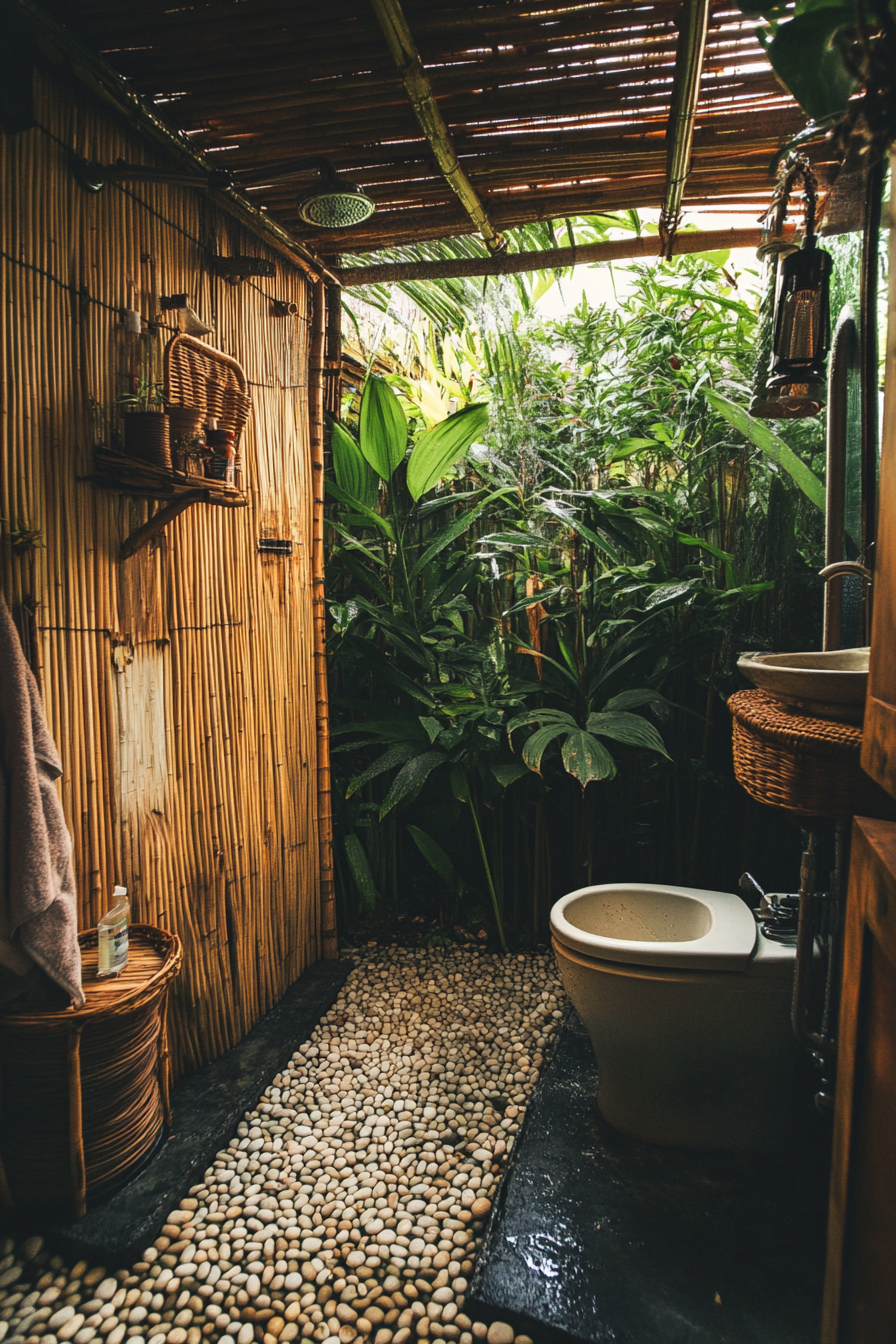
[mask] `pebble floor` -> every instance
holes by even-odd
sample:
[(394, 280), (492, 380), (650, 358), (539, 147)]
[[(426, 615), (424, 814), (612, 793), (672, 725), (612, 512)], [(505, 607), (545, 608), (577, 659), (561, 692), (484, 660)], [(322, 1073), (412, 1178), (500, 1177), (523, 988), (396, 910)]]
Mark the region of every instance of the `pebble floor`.
[(49, 1254), (40, 1237), (0, 1241), (0, 1341), (12, 1344), (286, 1344), (302, 1338), (324, 1344), (400, 1344), (429, 1339), (500, 1344), (531, 1344), (504, 1322), (474, 1322), (464, 1311), (467, 1287), (494, 1193), (549, 1045), (561, 1021), (563, 993), (549, 955), (498, 956), (467, 949), (412, 950), (367, 946), (332, 1008), (272, 1083), (230, 1141), (131, 1270), (74, 1264)]

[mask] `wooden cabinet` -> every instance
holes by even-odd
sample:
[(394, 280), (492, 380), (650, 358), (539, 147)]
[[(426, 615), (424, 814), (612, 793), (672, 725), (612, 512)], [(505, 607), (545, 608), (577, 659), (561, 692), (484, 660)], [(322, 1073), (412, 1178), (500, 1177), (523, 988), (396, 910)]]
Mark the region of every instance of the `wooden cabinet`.
[[(838, 1067), (827, 1263), (822, 1338), (823, 1344), (893, 1344), (896, 1339), (896, 823), (855, 818), (844, 943), (844, 963), (838, 1043)], [(869, 687), (863, 738), (862, 766), (891, 796), (896, 797), (896, 202), (891, 188), (889, 319), (880, 493)]]
[(844, 948), (844, 975), (840, 1017), (837, 1091), (823, 1338), (824, 1344), (892, 1344), (896, 1336), (896, 823), (861, 818), (855, 820)]
[[(862, 768), (896, 798), (896, 203), (891, 185), (890, 201), (889, 278), (889, 302), (880, 478), (876, 552), (874, 559), (872, 646), (862, 759)], [(896, 157), (895, 153), (891, 161), (891, 184), (896, 180)]]

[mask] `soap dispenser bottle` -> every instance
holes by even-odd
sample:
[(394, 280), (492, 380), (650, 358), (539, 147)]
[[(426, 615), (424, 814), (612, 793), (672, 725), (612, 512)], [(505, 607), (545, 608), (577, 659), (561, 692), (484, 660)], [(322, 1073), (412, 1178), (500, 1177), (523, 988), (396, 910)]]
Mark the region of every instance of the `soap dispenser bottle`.
[(130, 907), (127, 897), (127, 889), (121, 886), (116, 886), (113, 891), (113, 904), (98, 922), (98, 965), (97, 974), (98, 978), (118, 975), (127, 963), (128, 955), (128, 931), (130, 920)]

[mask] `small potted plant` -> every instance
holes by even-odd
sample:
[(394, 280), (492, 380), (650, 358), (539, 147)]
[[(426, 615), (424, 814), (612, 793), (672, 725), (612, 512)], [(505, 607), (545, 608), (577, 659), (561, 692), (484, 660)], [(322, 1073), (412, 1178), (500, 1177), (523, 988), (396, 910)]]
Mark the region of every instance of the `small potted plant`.
[(172, 470), (169, 421), (164, 406), (161, 386), (142, 371), (134, 379), (132, 390), (119, 397), (119, 404), (123, 413), (123, 435), (125, 452), (166, 470)]

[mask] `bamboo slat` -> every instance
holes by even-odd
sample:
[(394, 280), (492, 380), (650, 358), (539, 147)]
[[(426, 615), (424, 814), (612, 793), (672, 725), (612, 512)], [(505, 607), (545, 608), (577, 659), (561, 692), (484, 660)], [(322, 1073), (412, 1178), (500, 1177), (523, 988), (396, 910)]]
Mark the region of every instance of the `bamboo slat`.
[[(48, 716), (65, 767), (60, 792), (73, 839), (82, 928), (96, 925), (116, 881), (128, 887), (135, 919), (178, 932), (184, 944), (184, 968), (173, 989), (168, 1023), (174, 1072), (195, 1068), (235, 1044), (320, 952), (317, 687), (312, 634), (313, 495), (308, 399), (310, 287), (302, 271), (198, 192), (154, 184), (109, 185), (96, 196), (85, 194), (70, 175), (69, 155), (160, 163), (153, 148), (77, 86), (42, 73), (37, 84), (39, 127), (18, 136), (0, 136), (1, 357), (4, 374), (0, 406), (0, 584), (15, 613), (34, 600), (38, 664)], [(128, 351), (120, 318), (131, 280), (144, 321), (143, 358), (161, 379), (163, 346), (172, 334), (158, 297), (183, 292), (216, 332), (206, 340), (246, 369), (253, 409), (240, 442), (249, 506), (233, 510), (196, 503), (130, 559), (119, 560), (121, 542), (147, 521), (155, 504), (93, 486), (94, 446), (107, 439)], [(211, 255), (250, 252), (276, 261), (277, 278), (231, 285), (212, 274)], [(289, 538), (293, 556), (259, 553), (259, 536)], [(289, 318), (271, 318), (273, 298), (296, 306)]]

